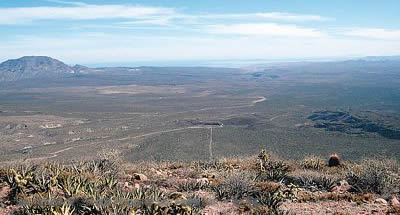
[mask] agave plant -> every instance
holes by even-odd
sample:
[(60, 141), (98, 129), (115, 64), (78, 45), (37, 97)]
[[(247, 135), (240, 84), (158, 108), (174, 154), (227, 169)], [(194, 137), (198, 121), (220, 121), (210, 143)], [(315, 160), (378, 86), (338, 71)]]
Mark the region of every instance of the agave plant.
[(71, 206), (66, 203), (65, 202), (62, 206), (54, 209), (52, 207), (51, 212), (54, 215), (72, 215), (74, 214), (74, 210)]

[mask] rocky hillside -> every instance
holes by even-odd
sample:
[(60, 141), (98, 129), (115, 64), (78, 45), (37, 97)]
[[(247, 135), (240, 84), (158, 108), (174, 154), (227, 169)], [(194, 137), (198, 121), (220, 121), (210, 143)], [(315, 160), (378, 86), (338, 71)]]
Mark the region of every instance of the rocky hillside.
[(366, 214), (400, 214), (399, 190), (400, 186), (400, 166), (398, 161), (367, 158), (356, 163), (344, 161), (336, 154), (331, 155), (327, 160), (313, 156), (307, 157), (302, 160), (282, 160), (263, 151), (256, 157), (224, 159), (206, 162), (202, 161), (188, 163), (182, 162), (155, 162), (125, 163), (120, 159), (119, 151), (110, 151), (100, 152), (97, 160), (63, 164), (59, 163), (34, 163), (26, 162), (0, 165), (0, 214), (63, 214), (67, 215), (80, 214), (129, 214), (144, 215), (161, 214), (170, 215), (174, 214), (189, 215), (195, 214), (208, 215), (230, 214), (257, 215), (310, 215), (330, 214), (339, 215)]
[(21, 58), (8, 60), (0, 64), (0, 81), (15, 81), (27, 79), (38, 78), (54, 78), (58, 77), (71, 76), (71, 74), (75, 74), (76, 71), (71, 67), (58, 60), (49, 57), (43, 56), (26, 56)]

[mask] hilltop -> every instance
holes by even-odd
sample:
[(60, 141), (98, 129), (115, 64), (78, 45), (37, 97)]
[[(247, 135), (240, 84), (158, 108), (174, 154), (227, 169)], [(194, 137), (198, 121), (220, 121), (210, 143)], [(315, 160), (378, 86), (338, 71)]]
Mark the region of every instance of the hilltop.
[(75, 69), (58, 60), (45, 56), (26, 56), (16, 59), (8, 60), (0, 64), (0, 81), (15, 81), (34, 78), (51, 78), (62, 77), (70, 75), (75, 73)]

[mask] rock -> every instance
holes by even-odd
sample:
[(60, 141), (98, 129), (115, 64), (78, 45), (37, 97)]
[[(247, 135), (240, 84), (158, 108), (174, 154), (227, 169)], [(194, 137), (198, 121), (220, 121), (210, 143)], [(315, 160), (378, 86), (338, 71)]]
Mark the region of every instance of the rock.
[(333, 187), (331, 191), (334, 192), (348, 192), (352, 190), (352, 186), (348, 185), (347, 186), (343, 185), (344, 186), (337, 186)]
[(397, 209), (400, 209), (400, 203), (398, 199), (394, 196), (393, 196), (390, 202), (391, 206)]
[(347, 186), (350, 184), (345, 180), (341, 180), (339, 183), (340, 186)]
[(9, 194), (10, 190), (10, 187), (9, 186), (5, 186), (1, 188), (0, 191), (0, 200), (2, 200), (6, 198)]
[(155, 174), (158, 175), (162, 175), (164, 174), (160, 171), (156, 171)]
[(140, 185), (136, 183), (132, 186), (132, 185), (129, 184), (129, 182), (125, 182), (123, 186), (124, 189), (131, 190), (139, 189), (140, 187)]
[(29, 127), (25, 124), (18, 124), (16, 127), (16, 129), (26, 129)]
[(135, 180), (143, 181), (147, 181), (148, 179), (148, 177), (143, 174), (137, 173), (135, 173), (132, 175)]
[(196, 182), (197, 183), (203, 186), (204, 186), (209, 184), (209, 180), (206, 178), (199, 178), (201, 179), (197, 179)]
[(375, 198), (375, 203), (386, 205), (388, 204), (386, 200), (382, 198), (377, 198), (376, 200)]
[(353, 187), (351, 185), (350, 186), (346, 180), (343, 180), (339, 182), (339, 185), (338, 185), (334, 187), (333, 187), (331, 191), (334, 192), (349, 192), (353, 190)]
[(130, 187), (129, 182), (125, 182), (123, 186), (123, 188), (129, 188)]

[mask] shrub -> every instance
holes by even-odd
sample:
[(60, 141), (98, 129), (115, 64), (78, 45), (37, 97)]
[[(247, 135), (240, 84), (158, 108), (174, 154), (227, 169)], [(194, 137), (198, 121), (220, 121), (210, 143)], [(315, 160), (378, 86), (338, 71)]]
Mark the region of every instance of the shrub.
[(293, 176), (292, 181), (294, 184), (312, 191), (329, 191), (337, 184), (338, 178), (324, 173), (313, 171), (303, 171), (305, 172), (300, 172)]
[(302, 168), (306, 169), (315, 170), (320, 170), (326, 167), (325, 161), (319, 157), (315, 156), (310, 156), (303, 159), (300, 164)]
[(193, 211), (199, 213), (201, 209), (205, 208), (208, 202), (203, 198), (195, 195), (190, 195), (192, 196), (189, 196), (187, 201), (187, 205), (191, 207)]
[(193, 180), (189, 180), (178, 184), (177, 186), (177, 190), (180, 192), (184, 192), (195, 191), (201, 190), (209, 188), (209, 184), (206, 184), (200, 181)]
[(380, 194), (388, 194), (393, 193), (399, 191), (400, 185), (399, 164), (393, 160), (379, 160), (367, 159), (362, 161), (360, 165), (354, 165), (353, 167), (349, 168), (346, 174), (346, 179), (350, 185), (351, 185), (355, 188), (360, 192), (374, 192)]
[(246, 196), (248, 195), (248, 194), (251, 190), (251, 183), (249, 179), (246, 175), (238, 173), (234, 173), (232, 174), (227, 175), (229, 176), (225, 176), (223, 182), (219, 184), (212, 186), (211, 188), (214, 192), (216, 197), (218, 200), (235, 199), (241, 199)]
[(219, 160), (209, 161), (196, 161), (192, 163), (193, 168), (196, 169), (203, 171), (209, 170), (224, 171), (232, 171), (239, 168), (237, 162), (238, 161), (226, 159), (217, 159)]

